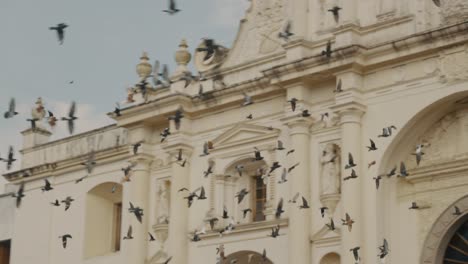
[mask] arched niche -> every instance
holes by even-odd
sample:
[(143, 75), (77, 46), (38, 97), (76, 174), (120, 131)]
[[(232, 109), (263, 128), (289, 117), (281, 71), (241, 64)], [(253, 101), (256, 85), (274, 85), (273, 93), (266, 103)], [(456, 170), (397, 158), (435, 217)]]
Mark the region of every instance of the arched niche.
[(327, 254), (320, 260), (320, 264), (340, 264), (340, 255), (336, 253), (332, 252)]
[[(462, 243), (467, 243), (463, 246), (468, 247), (468, 226), (468, 195), (466, 195), (449, 206), (437, 219), (426, 238), (424, 242), (424, 246), (422, 250), (421, 259), (421, 263), (428, 264), (447, 264), (458, 263), (447, 260), (450, 259), (461, 261), (459, 263), (463, 263), (468, 260), (464, 259), (460, 259), (460, 256), (455, 256), (451, 250), (453, 241), (457, 239), (458, 234), (460, 230), (464, 230), (462, 241)], [(454, 209), (456, 205), (460, 209), (461, 213), (460, 215), (454, 215)], [(457, 245), (455, 251), (464, 249)]]
[[(459, 123), (468, 124), (468, 91), (450, 93), (429, 103), (409, 119), (399, 126), (395, 134), (386, 140), (390, 140), (379, 161), (378, 175), (386, 174), (395, 166), (400, 167), (400, 162), (404, 161), (410, 176), (405, 178), (384, 178), (377, 193), (376, 218), (377, 226), (376, 241), (384, 238), (395, 243), (402, 242), (394, 245), (395, 251), (398, 247), (411, 246), (417, 246), (417, 250), (410, 254), (414, 259), (422, 259), (419, 263), (430, 264), (442, 264), (440, 257), (440, 251), (444, 251), (446, 247), (441, 246), (443, 236), (449, 231), (449, 226), (444, 226), (450, 222), (453, 226), (452, 218), (443, 220), (436, 217), (441, 213), (447, 217), (453, 216), (453, 207), (448, 205), (465, 194), (458, 188), (460, 181), (465, 181), (464, 172), (456, 169), (459, 165), (468, 164), (468, 141), (457, 139), (463, 137), (468, 139), (468, 126)], [(418, 167), (416, 163), (414, 153), (416, 144), (426, 144), (424, 157)], [(405, 233), (408, 238), (402, 241), (398, 230), (401, 225), (407, 226)], [(424, 208), (420, 210), (407, 210), (413, 200)], [(437, 233), (437, 239), (425, 240), (426, 236), (430, 237)], [(451, 191), (438, 192), (438, 188)], [(443, 231), (440, 223), (444, 222)], [(396, 256), (388, 256), (395, 260)], [(426, 232), (432, 229), (431, 233)]]
[(106, 182), (95, 186), (88, 191), (86, 195), (86, 207), (84, 233), (84, 257), (88, 258), (105, 255), (114, 252), (120, 251), (121, 233), (122, 198), (122, 185), (114, 182)]
[(267, 258), (265, 259), (264, 260), (262, 254), (252, 251), (238, 251), (227, 256), (225, 260), (221, 263), (226, 264), (233, 263), (232, 260), (237, 260), (236, 264), (251, 264), (256, 263), (269, 264), (273, 264), (273, 262)]

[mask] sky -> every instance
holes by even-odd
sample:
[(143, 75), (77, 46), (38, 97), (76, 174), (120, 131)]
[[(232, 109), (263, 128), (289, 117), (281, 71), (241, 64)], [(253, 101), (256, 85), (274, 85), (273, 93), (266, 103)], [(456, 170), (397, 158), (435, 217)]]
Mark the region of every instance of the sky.
[[(76, 101), (78, 121), (75, 134), (113, 123), (105, 114), (114, 110), (115, 103), (123, 101), (126, 96), (126, 88), (138, 81), (135, 68), (143, 51), (147, 51), (151, 61), (157, 59), (162, 63), (168, 64), (171, 71), (175, 70), (174, 54), (182, 38), (186, 38), (191, 54), (203, 37), (208, 37), (227, 47), (231, 47), (237, 33), (239, 23), (249, 5), (249, 0), (177, 0), (177, 7), (183, 10), (173, 17), (161, 11), (167, 8), (168, 0), (0, 0), (0, 157), (5, 157), (9, 145), (14, 146), (17, 157), (22, 144), (21, 132), (30, 126), (26, 121), (37, 98), (42, 97), (46, 107), (59, 117), (66, 115), (71, 101)], [(68, 24), (63, 45), (59, 45), (55, 32), (47, 29), (59, 23)], [(16, 100), (17, 110), (20, 114), (12, 119), (3, 119), (3, 113), (7, 110), (9, 101), (13, 96)], [(65, 123), (59, 123), (51, 139), (55, 140), (67, 135)], [(6, 169), (4, 164), (0, 164), (0, 174), (6, 173)], [(3, 177), (0, 177), (0, 194), (2, 191)], [(18, 161), (12, 170), (19, 169)]]

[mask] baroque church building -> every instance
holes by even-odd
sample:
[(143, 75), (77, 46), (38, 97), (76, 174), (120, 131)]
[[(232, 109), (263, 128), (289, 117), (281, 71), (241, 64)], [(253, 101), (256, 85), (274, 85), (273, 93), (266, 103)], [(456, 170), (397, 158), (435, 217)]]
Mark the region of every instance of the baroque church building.
[[(109, 112), (116, 124), (55, 141), (49, 141), (50, 134), (45, 125), (23, 131), (21, 169), (4, 175), (14, 195), (23, 185), (24, 195), (19, 208), (9, 193), (0, 196), (0, 263), (97, 264), (200, 264), (204, 263), (347, 264), (353, 263), (436, 264), (468, 263), (468, 0), (293, 0), (252, 0), (231, 47), (211, 46), (205, 41), (190, 49), (184, 40), (175, 55), (178, 68), (169, 75), (171, 82), (151, 81), (154, 69), (145, 53), (137, 66), (138, 82), (128, 91), (129, 102), (118, 115)], [(188, 63), (193, 63), (200, 76), (188, 74)], [(65, 212), (63, 202), (69, 196), (73, 201)], [(52, 190), (43, 191), (45, 178), (51, 183)]]

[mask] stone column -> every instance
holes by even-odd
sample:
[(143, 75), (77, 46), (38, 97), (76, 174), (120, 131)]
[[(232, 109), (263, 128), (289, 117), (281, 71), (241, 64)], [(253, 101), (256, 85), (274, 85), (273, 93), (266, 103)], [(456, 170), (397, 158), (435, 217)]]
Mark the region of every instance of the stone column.
[[(188, 260), (188, 225), (189, 209), (187, 205), (187, 201), (183, 198), (188, 192), (178, 192), (179, 189), (183, 188), (192, 189), (189, 184), (190, 172), (190, 158), (194, 149), (182, 140), (175, 140), (174, 142), (170, 142), (170, 145), (163, 147), (171, 156), (172, 163), (171, 165), (172, 169), (171, 182), (170, 208), (169, 231), (168, 245), (167, 249), (170, 257), (172, 256), (171, 264), (184, 264), (189, 263)], [(188, 160), (187, 161), (184, 167), (181, 166), (175, 162), (179, 149), (182, 149), (183, 158)]]
[(350, 233), (346, 228), (342, 228), (342, 249), (343, 247), (342, 260), (343, 263), (355, 263), (353, 255), (349, 250), (358, 246), (363, 247), (362, 243), (363, 241), (361, 232), (364, 219), (361, 206), (361, 199), (362, 195), (361, 190), (362, 181), (364, 181), (363, 176), (362, 164), (366, 164), (361, 161), (361, 153), (364, 149), (361, 143), (361, 118), (364, 112), (364, 106), (356, 102), (348, 102), (337, 106), (336, 113), (340, 116), (341, 136), (341, 152), (342, 166), (341, 170), (343, 178), (351, 174), (351, 169), (344, 170), (344, 166), (348, 163), (348, 153), (351, 153), (357, 166), (353, 168), (356, 172), (359, 178), (349, 180), (342, 183), (341, 192), (342, 190), (342, 214), (348, 213), (355, 222)]
[[(310, 173), (309, 169), (310, 159), (310, 134), (309, 129), (312, 123), (312, 119), (294, 116), (283, 120), (289, 128), (289, 133), (291, 140), (291, 148), (296, 149), (289, 159), (291, 164), (300, 162), (300, 165), (288, 175), (289, 183), (289, 196), (291, 197), (298, 192), (310, 202), (311, 201), (310, 188)], [(289, 216), (289, 232), (288, 236), (289, 246), (289, 263), (310, 263), (310, 217), (311, 209), (299, 209), (298, 205), (302, 203), (302, 199), (300, 197), (297, 204), (291, 203), (288, 210)], [(289, 164), (281, 164), (288, 167)]]
[[(122, 227), (123, 236), (126, 234), (128, 225), (132, 225), (134, 239), (124, 241), (123, 246), (127, 247), (127, 263), (143, 264), (146, 263), (148, 250), (147, 235), (148, 230), (151, 230), (151, 225), (148, 220), (149, 211), (149, 200), (150, 186), (149, 182), (150, 174), (150, 164), (153, 159), (153, 155), (149, 154), (148, 147), (145, 143), (143, 143), (137, 155), (132, 157), (129, 161), (137, 165), (132, 170), (131, 181), (124, 183), (124, 189), (127, 189), (128, 200), (123, 205), (122, 213), (124, 217), (127, 217), (127, 225)], [(138, 127), (129, 128), (129, 135), (130, 143), (136, 142), (144, 140), (150, 136), (150, 129), (145, 126), (136, 126)], [(142, 223), (138, 222), (134, 214), (128, 212), (129, 203), (130, 201), (133, 205), (143, 209)], [(128, 152), (132, 152), (132, 148), (130, 148)]]

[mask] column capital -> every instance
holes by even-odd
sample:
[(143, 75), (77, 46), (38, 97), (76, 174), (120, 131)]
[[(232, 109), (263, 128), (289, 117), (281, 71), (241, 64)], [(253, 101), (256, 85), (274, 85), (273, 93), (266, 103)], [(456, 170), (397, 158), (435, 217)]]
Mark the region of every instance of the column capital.
[(282, 123), (286, 125), (290, 129), (290, 133), (291, 135), (299, 133), (305, 134), (309, 134), (309, 130), (313, 123), (313, 118), (309, 117), (305, 117), (294, 115), (296, 116), (292, 116), (281, 119)]
[(183, 140), (178, 140), (170, 142), (162, 146), (162, 149), (166, 151), (169, 155), (174, 156), (178, 155), (180, 149), (182, 149), (183, 155), (187, 157), (191, 157), (193, 153), (194, 148), (187, 141)]
[(367, 107), (363, 104), (359, 102), (355, 101), (348, 101), (350, 102), (346, 102), (332, 106), (331, 108), (334, 113), (335, 114), (340, 117), (340, 122), (341, 124), (345, 123), (350, 122), (360, 123), (362, 115), (366, 112)]

